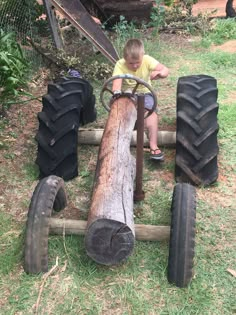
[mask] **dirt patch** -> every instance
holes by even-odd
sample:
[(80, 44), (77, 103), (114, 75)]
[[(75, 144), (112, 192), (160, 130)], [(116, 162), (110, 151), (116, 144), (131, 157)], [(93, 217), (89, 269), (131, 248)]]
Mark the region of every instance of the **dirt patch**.
[(213, 45), (211, 48), (212, 51), (215, 51), (220, 50), (224, 52), (232, 53), (236, 53), (236, 40), (231, 40), (221, 45)]
[(225, 101), (226, 104), (230, 104), (235, 105), (236, 93), (236, 91), (231, 91), (229, 95), (228, 96), (228, 97)]
[(206, 12), (212, 16), (222, 17), (226, 15), (225, 10), (226, 4), (226, 0), (213, 0), (215, 1), (209, 0), (200, 0), (194, 5), (193, 6), (193, 14), (196, 15), (200, 13), (206, 13)]

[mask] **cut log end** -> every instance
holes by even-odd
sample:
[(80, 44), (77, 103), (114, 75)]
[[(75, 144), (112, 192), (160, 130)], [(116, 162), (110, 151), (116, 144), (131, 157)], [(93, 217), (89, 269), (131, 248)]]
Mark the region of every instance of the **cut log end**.
[(120, 263), (127, 259), (133, 250), (135, 241), (135, 237), (131, 229), (124, 223), (108, 219), (99, 219), (95, 221), (88, 227), (85, 239), (85, 245), (88, 256), (98, 263), (106, 265), (115, 265)]

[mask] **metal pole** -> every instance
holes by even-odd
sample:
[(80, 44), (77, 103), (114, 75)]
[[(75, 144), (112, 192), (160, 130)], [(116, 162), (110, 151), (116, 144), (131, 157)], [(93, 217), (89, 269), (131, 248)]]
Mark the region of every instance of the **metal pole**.
[(145, 194), (143, 190), (142, 189), (143, 166), (143, 152), (144, 132), (144, 98), (145, 98), (144, 94), (139, 94), (137, 100), (137, 140), (136, 161), (136, 188), (134, 192), (134, 200), (137, 201), (141, 201), (145, 198)]

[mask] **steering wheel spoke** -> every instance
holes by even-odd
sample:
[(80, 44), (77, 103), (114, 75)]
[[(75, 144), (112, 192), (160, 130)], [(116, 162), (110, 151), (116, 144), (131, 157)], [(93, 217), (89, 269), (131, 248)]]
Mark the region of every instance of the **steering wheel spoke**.
[(135, 94), (137, 90), (139, 85), (141, 84), (137, 82), (137, 83), (133, 89), (132, 92), (133, 96)]
[(110, 93), (112, 95), (113, 95), (113, 91), (107, 87), (104, 88), (104, 93), (106, 91)]

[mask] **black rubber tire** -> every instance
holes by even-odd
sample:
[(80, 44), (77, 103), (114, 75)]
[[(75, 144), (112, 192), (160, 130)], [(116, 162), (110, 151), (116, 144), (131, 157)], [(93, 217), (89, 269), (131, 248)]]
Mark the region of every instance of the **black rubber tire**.
[(24, 269), (26, 273), (33, 274), (37, 274), (41, 272), (48, 272), (48, 247), (49, 225), (49, 221), (53, 209), (59, 211), (65, 208), (67, 204), (67, 200), (64, 188), (64, 183), (63, 179), (53, 175), (52, 175), (41, 180), (36, 187), (33, 194), (29, 208), (26, 226), (26, 231), (24, 251)]
[(175, 178), (177, 182), (185, 182), (197, 185), (208, 185), (216, 181), (218, 177), (218, 169), (217, 160), (218, 150), (217, 135), (219, 127), (217, 121), (218, 107), (217, 100), (218, 92), (216, 79), (210, 76), (204, 75), (193, 75), (179, 78), (177, 89), (177, 117), (176, 140)]
[(53, 174), (63, 178), (65, 180), (70, 180), (78, 175), (77, 143), (78, 141), (78, 127), (75, 123), (70, 124), (69, 121), (63, 128), (57, 132), (57, 129), (44, 112), (38, 114), (39, 123), (39, 129), (37, 134), (36, 139), (38, 143), (38, 149), (36, 163), (38, 164), (40, 171), (40, 178)]
[(195, 243), (195, 232), (196, 210), (196, 188), (190, 184), (184, 183), (177, 183), (174, 189), (171, 210), (172, 211), (169, 247), (168, 272), (168, 281), (178, 287), (186, 287), (192, 279), (193, 273), (193, 267)]
[[(65, 89), (67, 91), (72, 91), (76, 90), (81, 92), (82, 99), (81, 100), (83, 104), (84, 105), (80, 108), (82, 109), (81, 115), (80, 122), (82, 125), (92, 122), (96, 120), (97, 114), (96, 110), (94, 106), (95, 102), (95, 97), (93, 94), (93, 88), (89, 83), (89, 82), (81, 78), (69, 77), (64, 77), (57, 80), (56, 79), (57, 86), (60, 82), (60, 87)], [(53, 87), (49, 85), (48, 88), (48, 92), (53, 89), (55, 90), (55, 87)]]
[(89, 82), (83, 79), (77, 78), (61, 78), (48, 85), (48, 93), (42, 97), (43, 107), (42, 112), (38, 113), (39, 127), (36, 137), (38, 148), (36, 163), (39, 167), (39, 179), (51, 175), (56, 175), (66, 180), (72, 179), (78, 175), (78, 155), (77, 151), (78, 137), (78, 131), (79, 125), (94, 121), (96, 119), (95, 100), (93, 93), (93, 89)]

